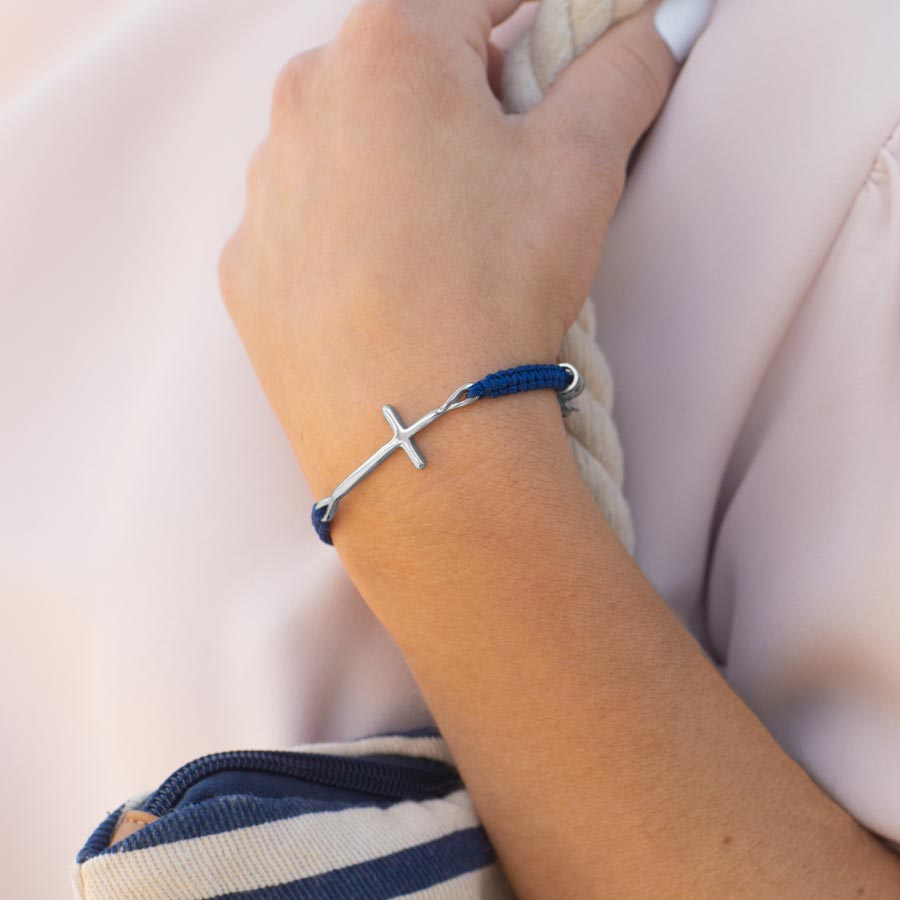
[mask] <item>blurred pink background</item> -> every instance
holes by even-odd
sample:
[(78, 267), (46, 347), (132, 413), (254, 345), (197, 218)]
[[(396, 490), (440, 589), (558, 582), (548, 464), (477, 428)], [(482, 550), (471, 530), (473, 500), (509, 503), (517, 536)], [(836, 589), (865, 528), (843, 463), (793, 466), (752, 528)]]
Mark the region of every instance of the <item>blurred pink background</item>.
[[(244, 165), (266, 132), (271, 84), (290, 55), (330, 39), (351, 0), (7, 0), (0, 15), (0, 523), (0, 706), (4, 840), (0, 850), (8, 896), (28, 900), (68, 896), (70, 860), (104, 813), (192, 758), (215, 750), (286, 745), (421, 724), (428, 718), (404, 663), (307, 522), (311, 498), (220, 302), (216, 280), (217, 253), (242, 214)], [(836, 0), (721, 2), (644, 151), (612, 231), (594, 295), (603, 345), (613, 364), (641, 566), (722, 671), (793, 756), (862, 822), (887, 838), (900, 841), (900, 421), (900, 162), (900, 5), (876, 0), (858, 17)]]

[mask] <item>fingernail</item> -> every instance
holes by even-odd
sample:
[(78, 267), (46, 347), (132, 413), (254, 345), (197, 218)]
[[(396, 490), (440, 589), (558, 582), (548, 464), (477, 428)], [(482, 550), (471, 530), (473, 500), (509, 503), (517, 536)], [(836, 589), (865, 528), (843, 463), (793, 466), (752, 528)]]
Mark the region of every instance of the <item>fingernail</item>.
[(655, 27), (679, 63), (685, 60), (694, 44), (706, 27), (710, 17), (712, 6), (712, 0), (664, 0), (657, 10), (655, 17)]

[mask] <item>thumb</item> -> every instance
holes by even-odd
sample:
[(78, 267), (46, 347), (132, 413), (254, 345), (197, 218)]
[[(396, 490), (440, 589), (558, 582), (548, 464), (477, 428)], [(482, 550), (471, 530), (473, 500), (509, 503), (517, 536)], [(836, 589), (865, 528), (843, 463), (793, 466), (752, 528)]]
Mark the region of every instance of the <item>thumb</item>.
[(617, 24), (559, 74), (543, 98), (526, 117), (533, 125), (549, 127), (563, 144), (586, 146), (592, 152), (603, 152), (607, 164), (623, 170), (633, 149), (661, 110), (679, 67), (706, 26), (711, 10), (711, 0), (664, 0), (650, 3), (638, 13)]

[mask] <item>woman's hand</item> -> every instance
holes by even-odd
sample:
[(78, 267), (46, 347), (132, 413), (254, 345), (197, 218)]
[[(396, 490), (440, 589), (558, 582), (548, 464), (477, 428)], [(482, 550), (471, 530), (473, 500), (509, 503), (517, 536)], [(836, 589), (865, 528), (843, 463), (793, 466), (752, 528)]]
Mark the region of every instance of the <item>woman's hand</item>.
[[(335, 543), (364, 598), (397, 640), (448, 743), (518, 897), (747, 898), (896, 897), (900, 876), (898, 861), (809, 780), (730, 689), (611, 534), (575, 469), (553, 397), (539, 393), (471, 407), (439, 435), (440, 463), (406, 480), (421, 486), (400, 495), (386, 472), (366, 482), (336, 520)], [(664, 99), (676, 65), (652, 27), (652, 9), (618, 27), (567, 69), (542, 102), (526, 117), (505, 117), (494, 94), (498, 56), (489, 43), (490, 28), (512, 13), (519, 0), (368, 0), (357, 7), (333, 45), (291, 61), (278, 80), (270, 132), (250, 170), (246, 216), (222, 257), (221, 278), (226, 301), (254, 365), (316, 495), (322, 495), (386, 439), (379, 405), (394, 401), (404, 415), (429, 410), (465, 381), (513, 364), (552, 360), (590, 285), (632, 148)]]
[(249, 167), (245, 218), (222, 255), (220, 270), (224, 298), (271, 403), (317, 496), (326, 492), (386, 438), (379, 406), (392, 401), (413, 415), (438, 405), (457, 385), (506, 366), (554, 360), (562, 338), (586, 298), (599, 263), (607, 224), (620, 196), (629, 154), (662, 105), (677, 66), (652, 25), (655, 5), (614, 29), (564, 72), (541, 103), (525, 117), (505, 115), (495, 93), (502, 56), (489, 41), (490, 30), (514, 12), (520, 0), (364, 0), (354, 8), (333, 44), (296, 57), (282, 70), (275, 89), (270, 132)]

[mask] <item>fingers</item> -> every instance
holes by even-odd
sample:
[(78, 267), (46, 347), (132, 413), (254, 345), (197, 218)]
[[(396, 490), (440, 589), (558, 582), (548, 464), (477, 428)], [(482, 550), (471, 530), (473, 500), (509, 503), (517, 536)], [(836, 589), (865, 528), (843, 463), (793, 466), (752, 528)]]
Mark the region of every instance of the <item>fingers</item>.
[[(511, 19), (522, 19), (516, 13), (521, 11), (526, 0), (433, 0), (441, 6), (442, 13), (448, 8), (454, 9), (460, 17), (460, 35), (475, 49), (485, 66), (487, 78), (486, 82), (499, 108), (502, 96), (502, 75), (505, 61), (504, 44), (497, 44), (492, 39), (493, 29), (506, 23), (510, 24)], [(475, 87), (484, 80), (478, 72), (472, 72)]]
[[(512, 16), (525, 0), (357, 0), (345, 19), (337, 40), (355, 46), (360, 43), (385, 49), (393, 61), (406, 59), (420, 73), (430, 71), (426, 63), (433, 54), (422, 47), (421, 41), (428, 42), (433, 50), (443, 51), (440, 55), (444, 63), (451, 61), (450, 69), (464, 76), (468, 85), (490, 96), (489, 67), (502, 69), (502, 59), (491, 59), (490, 38), (492, 29)], [(433, 74), (448, 71), (448, 66), (434, 67)], [(460, 52), (460, 46), (474, 49), (475, 54)], [(413, 36), (421, 42), (417, 48), (412, 47)]]
[(536, 3), (526, 2), (519, 7), (514, 14), (510, 16), (491, 33), (491, 41), (506, 52), (518, 43), (526, 31), (533, 27), (538, 7)]
[(487, 37), (491, 28), (498, 26), (508, 19), (526, 0), (451, 0), (450, 5), (457, 7), (462, 11), (472, 14), (487, 23)]
[(677, 73), (678, 62), (684, 58), (706, 23), (711, 0), (666, 0), (661, 4), (652, 2), (644, 10), (614, 27), (563, 71), (552, 84), (546, 95), (526, 117), (534, 127), (551, 130), (565, 144), (585, 146), (591, 151), (606, 154), (608, 163), (623, 169), (635, 145), (659, 113)]
[(442, 23), (446, 23), (448, 13), (464, 24), (477, 23), (487, 44), (491, 30), (511, 17), (526, 0), (359, 0), (356, 6), (374, 5), (391, 8), (398, 12), (407, 12), (418, 17), (435, 17)]
[[(473, 46), (484, 61), (489, 63), (491, 54), (490, 43), (492, 30), (510, 19), (526, 0), (429, 0), (428, 5), (435, 16), (444, 17), (450, 12), (457, 24), (457, 34), (463, 37)], [(452, 29), (448, 33), (449, 37), (454, 37)]]

